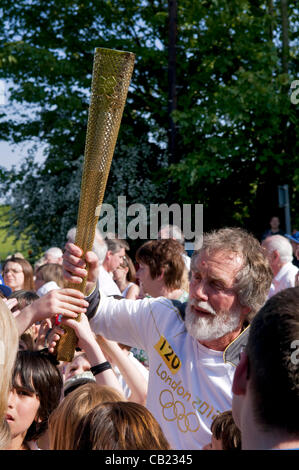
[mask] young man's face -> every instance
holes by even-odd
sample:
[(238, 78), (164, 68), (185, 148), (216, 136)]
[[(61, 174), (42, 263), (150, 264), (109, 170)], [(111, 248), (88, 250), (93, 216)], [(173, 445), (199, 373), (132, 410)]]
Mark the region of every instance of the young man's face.
[(153, 297), (155, 297), (159, 296), (160, 287), (161, 283), (158, 278), (154, 279), (153, 279), (151, 275), (149, 266), (145, 264), (140, 262), (139, 267), (136, 273), (136, 276), (142, 284), (144, 294), (147, 294)]
[(279, 228), (280, 222), (278, 217), (273, 217), (270, 221), (270, 225), (272, 229), (277, 230)]

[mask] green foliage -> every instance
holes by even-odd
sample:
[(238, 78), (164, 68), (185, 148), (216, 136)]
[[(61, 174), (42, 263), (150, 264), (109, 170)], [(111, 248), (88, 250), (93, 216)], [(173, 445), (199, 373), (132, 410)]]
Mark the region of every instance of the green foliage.
[(38, 166), (30, 155), (21, 167), (2, 173), (2, 186), (6, 192), (10, 189), (11, 222), (18, 220), (18, 226), (11, 225), (16, 234), (25, 233), (30, 239), (35, 254), (50, 245), (63, 245), (66, 232), (76, 222), (85, 139), (94, 47), (101, 47), (133, 51), (136, 55), (136, 62), (104, 200), (115, 205), (119, 195), (126, 195), (128, 204), (136, 202), (147, 204), (157, 202), (204, 203), (204, 230), (224, 225), (244, 225), (258, 235), (265, 229), (270, 215), (277, 210), (277, 184), (289, 184), (293, 222), (298, 225), (298, 150), (299, 108), (290, 103), (289, 90), (291, 81), (299, 77), (297, 12), (295, 2), (289, 2), (289, 74), (283, 73), (282, 62), (280, 2), (237, 0), (200, 1), (178, 0), (177, 75), (177, 108), (172, 115), (177, 127), (177, 153), (180, 157), (176, 163), (170, 161), (167, 152), (168, 112), (168, 2), (161, 0), (148, 1), (114, 0), (21, 0), (17, 2), (1, 0), (2, 15), (0, 31), (0, 77), (11, 81), (11, 104), (27, 106), (26, 112), (0, 116), (0, 138), (16, 142), (32, 139), (47, 145), (45, 165)]
[(17, 252), (21, 252), (27, 259), (30, 258), (31, 253), (30, 248), (28, 241), (24, 236), (17, 240), (12, 236), (8, 236), (8, 227), (10, 226), (9, 217), (10, 207), (3, 204), (0, 208), (0, 261), (4, 261), (8, 255), (11, 255)]

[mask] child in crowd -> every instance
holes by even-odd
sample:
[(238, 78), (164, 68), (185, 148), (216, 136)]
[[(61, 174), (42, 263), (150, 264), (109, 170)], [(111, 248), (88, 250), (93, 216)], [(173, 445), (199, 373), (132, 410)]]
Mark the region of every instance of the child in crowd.
[(37, 294), (40, 296), (44, 295), (51, 290), (56, 289), (63, 288), (65, 284), (63, 276), (63, 272), (61, 264), (49, 263), (50, 264), (45, 264), (41, 266), (36, 270), (35, 281), (34, 281)]
[(137, 403), (117, 401), (119, 402), (105, 402), (95, 407), (79, 422), (76, 430), (74, 442), (74, 450), (169, 450), (170, 446), (163, 433), (160, 426), (148, 409)]
[(18, 352), (13, 373), (12, 381), (12, 385), (8, 400), (8, 406), (6, 414), (6, 420), (10, 428), (11, 438), (6, 450), (38, 450), (37, 440), (41, 438), (46, 433), (48, 424), (48, 418), (50, 414), (58, 405), (60, 400), (62, 388), (62, 379), (59, 370), (57, 369), (55, 359), (45, 352), (25, 350)]
[(99, 404), (108, 401), (124, 401), (124, 396), (119, 392), (113, 388), (108, 386), (90, 382), (80, 386), (68, 394), (50, 416), (49, 421), (49, 428), (50, 450), (70, 450), (74, 449), (75, 443), (75, 432), (81, 419), (93, 408)]
[(231, 409), (216, 416), (213, 421), (211, 426), (212, 438), (211, 443), (202, 448), (204, 450), (241, 450), (241, 434), (234, 421)]
[[(106, 340), (105, 338), (98, 336), (96, 337), (91, 330), (89, 322), (85, 314), (81, 314), (81, 322), (70, 319), (63, 319), (61, 323), (70, 326), (74, 329), (78, 339), (78, 346), (86, 353), (85, 357), (75, 358), (71, 364), (66, 366), (63, 374), (67, 382), (71, 377), (70, 373), (85, 374), (81, 379), (86, 379), (86, 372), (90, 369), (95, 376), (97, 383), (113, 387), (120, 392), (124, 392), (126, 397), (130, 400), (143, 404), (146, 402), (148, 383), (148, 377), (149, 373), (147, 369), (139, 363), (127, 349), (123, 349), (115, 342)], [(64, 332), (59, 326), (56, 326), (51, 334), (51, 341), (49, 345), (49, 351), (54, 352), (56, 343)], [(106, 364), (105, 369), (96, 371), (102, 364)]]

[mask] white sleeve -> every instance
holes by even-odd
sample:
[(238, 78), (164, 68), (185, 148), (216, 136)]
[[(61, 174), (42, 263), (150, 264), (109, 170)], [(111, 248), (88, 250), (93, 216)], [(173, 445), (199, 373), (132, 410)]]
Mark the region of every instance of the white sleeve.
[(152, 303), (156, 300), (147, 298), (139, 300), (132, 300), (126, 299), (118, 300), (111, 297), (106, 297), (101, 291), (101, 298), (95, 315), (90, 321), (91, 327), (95, 334), (101, 334), (108, 339), (112, 340), (134, 347), (147, 350), (147, 345), (151, 331), (155, 328), (154, 318), (152, 314)]

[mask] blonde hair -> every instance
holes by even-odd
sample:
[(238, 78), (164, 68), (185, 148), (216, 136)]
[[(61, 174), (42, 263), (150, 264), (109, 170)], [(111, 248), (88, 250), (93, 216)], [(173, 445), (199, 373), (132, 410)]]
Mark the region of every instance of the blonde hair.
[[(12, 376), (12, 372), (18, 348), (18, 330), (14, 319), (10, 311), (4, 302), (0, 298), (0, 422), (2, 421), (7, 410), (8, 402), (8, 398)], [(0, 443), (4, 439), (3, 432), (6, 429), (1, 426), (0, 431)]]
[(99, 404), (109, 400), (113, 402), (125, 400), (124, 396), (114, 388), (107, 386), (102, 386), (94, 382), (90, 382), (79, 387), (66, 396), (56, 409), (51, 413), (49, 420), (49, 428), (50, 450), (70, 450), (74, 449), (75, 432), (78, 425), (82, 418), (92, 409)]
[(11, 434), (9, 425), (7, 421), (3, 418), (0, 422), (0, 450), (2, 450), (6, 449), (11, 439)]
[(62, 288), (65, 286), (65, 283), (63, 275), (63, 269), (61, 265), (53, 263), (47, 263), (49, 264), (44, 264), (37, 268), (36, 272), (36, 276), (39, 275), (41, 279), (42, 280), (46, 283), (52, 281), (56, 282), (57, 285)]

